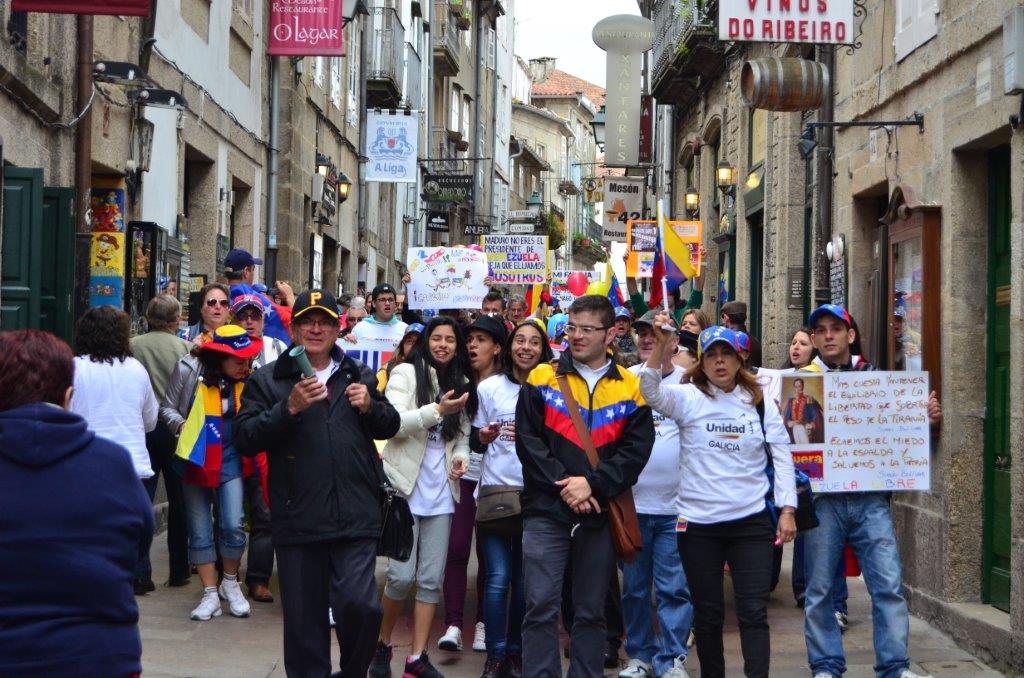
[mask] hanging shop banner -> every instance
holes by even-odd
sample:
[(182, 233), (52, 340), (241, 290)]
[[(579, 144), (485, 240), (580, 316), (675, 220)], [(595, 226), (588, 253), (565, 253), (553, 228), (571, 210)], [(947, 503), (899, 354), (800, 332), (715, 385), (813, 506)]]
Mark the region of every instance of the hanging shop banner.
[(603, 225), (603, 236), (604, 240), (626, 241), (627, 225), (630, 220), (648, 219), (652, 215), (644, 213), (645, 177), (616, 177), (608, 176), (604, 178)]
[(641, 122), (642, 66), (643, 54), (653, 46), (654, 22), (636, 15), (613, 15), (602, 20), (593, 27), (592, 36), (595, 43), (606, 52), (606, 80), (609, 85), (606, 96), (606, 124), (605, 165), (615, 167), (637, 166), (639, 155), (639, 133)]
[(366, 166), (366, 181), (390, 183), (415, 183), (417, 179), (417, 159), (419, 116), (419, 111), (380, 111), (370, 110), (366, 112), (367, 118), (366, 154), (368, 158)]
[(854, 10), (855, 0), (830, 0), (826, 2), (818, 0), (794, 0), (790, 2), (781, 2), (777, 0), (720, 0), (718, 10), (719, 39), (723, 41), (752, 41), (786, 43), (850, 44), (854, 36)]
[(434, 211), (432, 210), (427, 212), (427, 219), (426, 228), (428, 231), (448, 233), (449, 228), (449, 222), (450, 216), (448, 212), (442, 211)]
[[(578, 273), (585, 277), (588, 285), (601, 280), (601, 274), (593, 270), (580, 271), (556, 269), (552, 271), (550, 290), (553, 299), (557, 301), (558, 305), (563, 312), (567, 310), (579, 295), (570, 290), (568, 280), (570, 275)], [(582, 287), (584, 293), (586, 288)]]
[(407, 266), (411, 280), (407, 285), (407, 300), (411, 309), (480, 309), (484, 297), (490, 290), (485, 283), (488, 273), (488, 263), (486, 253), (464, 247), (455, 248), (439, 247), (414, 247), (407, 250)]
[(603, 177), (589, 177), (583, 180), (583, 186), (584, 202), (589, 203), (596, 203), (603, 202), (604, 198), (603, 189)]
[(657, 245), (657, 222), (644, 220), (629, 220), (627, 224), (627, 250), (626, 277), (639, 278), (652, 277), (655, 252)]
[(639, 154), (638, 159), (640, 164), (648, 164), (653, 162), (653, 145), (654, 105), (654, 98), (649, 95), (642, 95), (641, 100), (641, 108), (639, 136)]
[(782, 375), (777, 401), (790, 439), (794, 465), (810, 477), (814, 493), (930, 490), (930, 429), (927, 406), (930, 391), (928, 372), (866, 372), (790, 373)]
[(272, 0), (269, 4), (268, 55), (278, 56), (343, 56), (342, 19), (342, 0)]
[(151, 12), (151, 0), (12, 0), (11, 11), (20, 11), (44, 13), (71, 14), (104, 15), (139, 16), (148, 17)]
[(474, 176), (467, 174), (426, 174), (424, 182), (423, 198), (427, 202), (440, 203), (444, 202), (463, 203), (471, 201), (473, 197)]
[(547, 273), (547, 236), (525, 235), (489, 235), (482, 238), (482, 244), (488, 260), (492, 278), (496, 284), (516, 284), (529, 285), (546, 283)]

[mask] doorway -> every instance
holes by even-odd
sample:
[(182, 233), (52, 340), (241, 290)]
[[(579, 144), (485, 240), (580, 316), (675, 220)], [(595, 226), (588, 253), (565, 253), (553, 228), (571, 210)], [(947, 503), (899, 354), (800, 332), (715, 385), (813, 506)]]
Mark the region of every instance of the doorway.
[(762, 313), (764, 254), (764, 245), (763, 210), (747, 218), (750, 229), (750, 285), (748, 315), (748, 328), (751, 335), (760, 340), (762, 336)]

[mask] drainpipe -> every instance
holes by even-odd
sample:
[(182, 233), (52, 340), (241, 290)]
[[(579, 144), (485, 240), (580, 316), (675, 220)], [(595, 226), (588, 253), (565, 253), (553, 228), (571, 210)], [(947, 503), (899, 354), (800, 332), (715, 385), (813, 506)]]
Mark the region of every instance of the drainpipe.
[(359, 51), (360, 91), (359, 99), (360, 109), (358, 155), (358, 199), (356, 233), (356, 282), (352, 289), (357, 290), (359, 283), (359, 271), (362, 267), (362, 259), (363, 234), (365, 230), (367, 192), (365, 179), (367, 158), (365, 154), (365, 142), (367, 127), (367, 47), (367, 29), (368, 17), (360, 17), (360, 47)]
[(270, 57), (271, 72), (269, 149), (268, 166), (268, 209), (266, 242), (267, 266), (265, 271), (269, 285), (277, 279), (277, 237), (279, 156), (280, 108), (280, 57)]
[[(474, 42), (476, 69), (474, 100), (474, 124), (471, 136), (474, 141), (471, 151), (472, 157), (476, 158), (473, 163), (474, 183), (477, 182), (480, 159), (478, 135), (481, 111), (480, 106), (480, 98), (483, 86), (482, 81), (483, 73), (486, 67), (482, 60), (482, 52), (481, 45), (483, 38), (482, 8), (484, 3), (480, 2), (473, 8), (476, 13), (474, 18), (476, 29), (476, 38)], [(474, 217), (478, 217), (480, 211), (476, 200), (474, 200)], [(481, 190), (487, 190), (486, 182)]]
[[(490, 188), (490, 196), (488, 213), (492, 219), (496, 216), (495, 208), (496, 198), (494, 188), (494, 183), (496, 160), (498, 145), (498, 140), (496, 127), (497, 117), (498, 96), (497, 51), (497, 32), (495, 27), (495, 46), (494, 57), (495, 61), (492, 73), (491, 122), (492, 147), (491, 152), (491, 158), (489, 163), (490, 169), (488, 180), (488, 184)], [(497, 19), (495, 16), (495, 23)]]
[[(834, 127), (819, 127), (820, 141), (817, 157), (818, 161), (818, 197), (814, 260), (815, 266), (815, 306), (830, 301), (829, 271), (827, 257), (825, 253), (826, 245), (831, 238), (833, 230), (834, 172)], [(819, 59), (824, 65), (830, 75), (829, 86), (821, 112), (821, 122), (834, 122), (835, 92), (834, 88), (835, 72), (835, 47), (827, 45), (819, 46)]]
[[(90, 202), (91, 176), (92, 110), (85, 112), (75, 128), (75, 163), (74, 178), (76, 194), (76, 231), (82, 233), (89, 232), (88, 214)], [(76, 19), (77, 42), (78, 46), (76, 78), (76, 106), (80, 111), (85, 107), (91, 96), (93, 87), (92, 73), (93, 63), (93, 17), (89, 15), (78, 15)]]

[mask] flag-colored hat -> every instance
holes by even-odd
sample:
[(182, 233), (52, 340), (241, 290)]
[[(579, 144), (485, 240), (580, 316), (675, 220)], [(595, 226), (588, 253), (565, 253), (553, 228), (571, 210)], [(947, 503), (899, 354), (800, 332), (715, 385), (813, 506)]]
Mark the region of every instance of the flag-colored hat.
[(728, 328), (716, 325), (707, 328), (700, 333), (699, 338), (699, 348), (698, 357), (702, 356), (711, 346), (717, 343), (724, 343), (737, 352), (741, 349), (736, 332)]
[(832, 315), (846, 324), (848, 328), (852, 328), (853, 324), (852, 316), (849, 313), (843, 306), (835, 304), (824, 304), (813, 311), (809, 318), (808, 323), (809, 327), (814, 328), (823, 315)]
[(243, 359), (249, 359), (259, 355), (263, 347), (262, 339), (250, 336), (242, 327), (229, 324), (216, 329), (211, 336), (211, 340), (201, 345), (201, 350), (219, 352)]

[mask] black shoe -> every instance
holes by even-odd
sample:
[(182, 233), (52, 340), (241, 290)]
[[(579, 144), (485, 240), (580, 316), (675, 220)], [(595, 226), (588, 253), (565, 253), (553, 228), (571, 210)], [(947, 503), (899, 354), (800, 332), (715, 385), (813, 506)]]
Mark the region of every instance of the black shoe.
[(503, 666), (504, 671), (503, 678), (522, 678), (522, 655), (517, 653), (509, 653), (507, 656)]
[(495, 657), (488, 657), (485, 663), (481, 678), (502, 678), (504, 674), (504, 661)]
[(171, 576), (166, 583), (166, 586), (171, 587), (182, 587), (188, 585), (190, 582), (190, 576), (186, 574), (187, 575), (175, 576)]
[(391, 668), (390, 666), (393, 655), (393, 651), (392, 646), (378, 642), (368, 673), (369, 678), (391, 678)]
[(796, 597), (796, 607), (802, 609), (806, 608), (805, 607), (805, 596), (803, 595), (798, 596), (800, 597)]
[(619, 646), (611, 642), (609, 642), (606, 646), (604, 657), (604, 668), (609, 669), (616, 669), (620, 667), (619, 652)]
[(415, 676), (419, 678), (444, 678), (442, 674), (430, 663), (427, 652), (424, 651), (419, 657), (412, 662), (406, 661), (404, 672), (404, 676)]
[(133, 582), (134, 595), (145, 595), (146, 593), (155, 591), (155, 585), (152, 579), (135, 579)]

